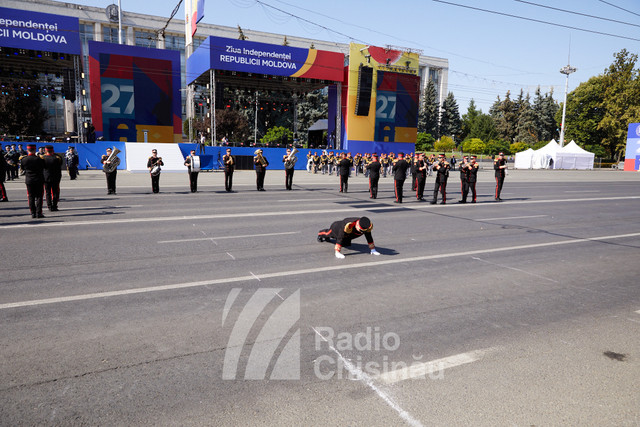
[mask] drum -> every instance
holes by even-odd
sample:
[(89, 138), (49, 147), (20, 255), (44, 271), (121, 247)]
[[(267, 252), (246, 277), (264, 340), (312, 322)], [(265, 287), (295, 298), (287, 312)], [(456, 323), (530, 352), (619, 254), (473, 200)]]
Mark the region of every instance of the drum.
[(199, 172), (201, 168), (200, 156), (191, 156), (191, 172)]
[(151, 172), (150, 172), (152, 176), (156, 176), (160, 174), (161, 170), (161, 166), (156, 164), (151, 170)]

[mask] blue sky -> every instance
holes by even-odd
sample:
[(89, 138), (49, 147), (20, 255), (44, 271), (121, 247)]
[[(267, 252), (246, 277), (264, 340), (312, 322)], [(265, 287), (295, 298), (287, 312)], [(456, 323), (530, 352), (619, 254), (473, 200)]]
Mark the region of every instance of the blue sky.
[[(562, 2), (547, 0), (495, 0), (491, 1), (445, 0), (451, 4), (430, 0), (326, 0), (315, 2), (301, 0), (205, 0), (205, 23), (232, 26), (240, 25), (243, 29), (263, 31), (340, 42), (356, 41), (379, 46), (393, 45), (421, 49), (425, 55), (448, 58), (449, 62), (449, 91), (453, 92), (462, 113), (466, 111), (471, 98), (486, 114), (498, 95), (503, 97), (508, 89), (516, 97), (522, 88), (533, 96), (538, 84), (545, 93), (553, 88), (555, 100), (563, 101), (565, 77), (558, 70), (568, 63), (569, 46), (571, 50), (571, 65), (579, 70), (569, 77), (569, 92), (592, 76), (600, 74), (612, 63), (614, 54), (624, 48), (637, 55), (640, 50), (640, 0), (567, 0)], [(168, 17), (180, 0), (121, 0), (123, 10)], [(86, 0), (69, 2), (104, 7), (118, 0)], [(621, 22), (613, 22), (540, 7), (533, 4), (558, 8)], [(529, 18), (527, 20), (470, 9), (469, 6)], [(321, 26), (314, 25), (264, 5), (270, 5)], [(577, 28), (564, 28), (530, 20), (544, 21)], [(184, 18), (184, 5), (175, 17)], [(619, 37), (582, 31), (579, 29), (611, 34)]]

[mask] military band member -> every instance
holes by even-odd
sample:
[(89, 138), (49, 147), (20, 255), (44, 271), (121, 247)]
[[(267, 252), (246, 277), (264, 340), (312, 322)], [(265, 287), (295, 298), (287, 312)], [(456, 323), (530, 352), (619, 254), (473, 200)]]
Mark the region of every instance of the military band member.
[(314, 152), (314, 154), (312, 158), (313, 164), (313, 172), (315, 175), (320, 168), (320, 156), (316, 153), (318, 152)]
[(392, 170), (394, 177), (394, 186), (396, 199), (393, 203), (402, 203), (403, 199), (403, 184), (406, 179), (407, 175), (407, 171), (410, 167), (409, 163), (404, 160), (404, 154), (401, 152), (397, 154), (398, 158), (394, 165), (393, 164)]
[(333, 151), (328, 153), (328, 167), (329, 175), (332, 175), (335, 168), (335, 161), (336, 159)]
[[(103, 170), (105, 173), (107, 184), (108, 194), (116, 195), (116, 185), (117, 171), (117, 167), (112, 170), (114, 171), (109, 172), (103, 168)], [(112, 153), (112, 149), (107, 147), (106, 151), (106, 155), (102, 155), (101, 159), (101, 163), (106, 166), (112, 163), (109, 159)]]
[(152, 193), (159, 193), (159, 188), (160, 170), (158, 169), (160, 166), (164, 166), (164, 164), (161, 157), (158, 157), (156, 149), (152, 149), (152, 156), (148, 158), (147, 167), (150, 173), (152, 188)]
[(310, 150), (307, 154), (307, 172), (310, 173), (311, 173), (313, 165), (313, 156)]
[(355, 158), (354, 156), (353, 161), (355, 168), (355, 176), (359, 176), (357, 175), (362, 172), (362, 156), (360, 153), (356, 153)]
[(495, 197), (495, 201), (503, 201), (500, 197), (501, 192), (506, 174), (507, 166), (507, 162), (502, 152), (500, 152), (498, 156), (494, 161), (494, 166), (496, 182)]
[(383, 177), (386, 178), (388, 170), (389, 161), (387, 156), (384, 152), (380, 157), (380, 161), (382, 168)]
[(472, 193), (472, 198), (471, 203), (476, 203), (476, 198), (477, 196), (476, 191), (477, 173), (478, 175), (479, 165), (476, 160), (477, 160), (477, 156), (472, 156), (469, 165), (469, 172), (468, 177), (469, 183), (469, 187)]
[(257, 191), (266, 191), (264, 188), (264, 181), (266, 173), (266, 169), (269, 164), (267, 160), (263, 155), (263, 150), (257, 149), (254, 158), (254, 162), (256, 173), (256, 179)]
[(415, 186), (416, 190), (416, 199), (419, 201), (424, 202), (424, 190), (426, 182), (426, 177), (428, 169), (428, 164), (425, 158), (424, 153), (419, 153), (421, 154), (415, 156), (417, 159), (415, 164), (416, 170)]
[(60, 193), (60, 184), (62, 176), (62, 167), (63, 161), (61, 157), (54, 153), (54, 147), (48, 144), (45, 148), (46, 153), (43, 159), (45, 164), (44, 173), (44, 184), (47, 206), (50, 211), (58, 211), (58, 205)]
[(291, 149), (287, 147), (286, 152), (287, 153), (283, 156), (283, 160), (285, 172), (285, 186), (286, 190), (292, 190), (293, 174), (294, 176), (295, 165), (297, 158), (295, 155), (291, 157)]
[(8, 199), (5, 186), (4, 184), (8, 167), (6, 160), (4, 151), (0, 145), (0, 202), (8, 202)]
[(379, 177), (380, 179), (381, 164), (378, 160), (378, 155), (374, 154), (370, 162), (365, 165), (366, 170), (368, 173), (369, 178), (369, 182), (370, 198), (377, 199), (378, 187)]
[(346, 153), (341, 153), (341, 158), (338, 165), (338, 172), (340, 179), (340, 192), (348, 193), (348, 181), (352, 165), (352, 161), (348, 158)]
[(28, 156), (23, 156), (20, 160), (20, 166), (25, 172), (25, 182), (27, 190), (29, 207), (32, 218), (44, 218), (42, 211), (43, 200), (44, 170), (45, 164), (43, 159), (36, 155), (36, 144), (29, 144), (27, 146)]
[(442, 195), (442, 199), (441, 204), (446, 204), (446, 186), (449, 174), (450, 165), (446, 160), (445, 154), (439, 154), (438, 157), (438, 161), (434, 164), (433, 169), (436, 173), (435, 187), (434, 190), (433, 199), (430, 203), (436, 205), (439, 191)]
[(335, 240), (335, 257), (339, 259), (344, 259), (345, 257), (341, 252), (342, 247), (347, 247), (351, 246), (351, 241), (356, 238), (365, 235), (371, 255), (381, 255), (375, 248), (371, 232), (373, 226), (369, 218), (365, 217), (358, 218), (354, 217), (352, 218), (347, 218), (341, 221), (337, 221), (332, 223), (329, 229), (324, 229), (319, 231), (317, 239), (320, 242)]
[(235, 158), (231, 153), (231, 149), (227, 147), (226, 153), (223, 157), (224, 172), (225, 180), (225, 190), (228, 192), (232, 192), (233, 175), (235, 168)]
[(75, 180), (78, 174), (79, 158), (73, 146), (69, 146), (67, 151), (65, 153), (65, 163), (71, 180)]
[(320, 163), (321, 171), (322, 175), (323, 175), (327, 174), (328, 170), (328, 156), (325, 150), (322, 154), (320, 157)]
[(470, 166), (468, 156), (463, 156), (459, 167), (461, 186), (461, 192), (462, 198), (457, 203), (466, 203), (467, 198), (469, 190), (469, 171), (470, 173), (469, 164)]
[(186, 157), (184, 164), (187, 167), (190, 185), (190, 191), (193, 193), (197, 192), (197, 182), (199, 171), (192, 171), (192, 164), (193, 158), (196, 154), (196, 150), (191, 150), (190, 155)]

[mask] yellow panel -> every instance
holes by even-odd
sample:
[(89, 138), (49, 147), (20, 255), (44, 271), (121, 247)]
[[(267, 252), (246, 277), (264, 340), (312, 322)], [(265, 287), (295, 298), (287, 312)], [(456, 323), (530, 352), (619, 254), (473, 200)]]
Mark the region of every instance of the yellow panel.
[(148, 142), (161, 143), (171, 143), (175, 142), (173, 130), (173, 126), (165, 126), (143, 125), (136, 125), (137, 137), (137, 142), (144, 142), (144, 135), (143, 130), (148, 130), (147, 140)]
[(417, 139), (417, 128), (397, 127), (395, 129), (395, 142), (416, 143)]

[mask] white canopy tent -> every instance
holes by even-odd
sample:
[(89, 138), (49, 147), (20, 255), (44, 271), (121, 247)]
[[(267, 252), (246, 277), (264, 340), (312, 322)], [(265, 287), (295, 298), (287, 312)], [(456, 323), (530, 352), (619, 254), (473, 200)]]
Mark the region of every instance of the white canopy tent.
[(548, 144), (543, 147), (533, 152), (531, 166), (534, 169), (552, 169), (555, 167), (557, 151), (561, 149), (553, 138)]
[(533, 154), (535, 151), (531, 148), (527, 149), (527, 150), (516, 153), (515, 157), (514, 166), (515, 169), (532, 169), (532, 162)]
[(555, 169), (576, 169), (580, 170), (593, 169), (594, 159), (595, 155), (581, 148), (572, 140), (569, 144), (559, 149), (556, 155), (556, 160), (554, 166)]

